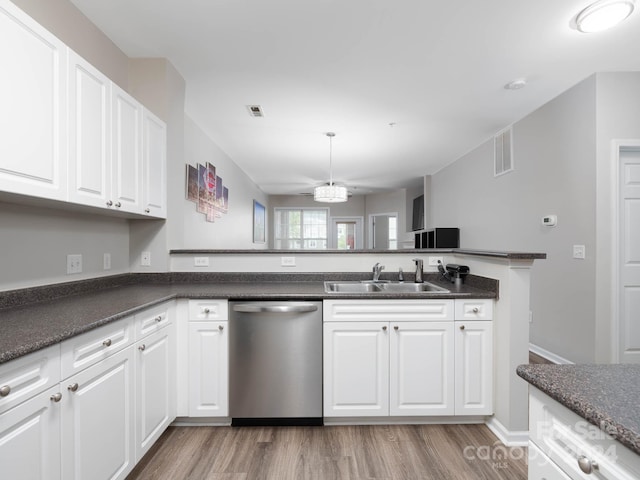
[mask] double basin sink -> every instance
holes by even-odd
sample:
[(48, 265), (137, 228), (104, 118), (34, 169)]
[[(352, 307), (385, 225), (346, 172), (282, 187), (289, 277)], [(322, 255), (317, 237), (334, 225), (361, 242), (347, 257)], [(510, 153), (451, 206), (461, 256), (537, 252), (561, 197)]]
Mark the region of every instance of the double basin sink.
[(422, 293), (426, 292), (441, 293), (448, 293), (449, 290), (428, 282), (417, 283), (407, 282), (408, 283), (383, 281), (378, 282), (368, 281), (324, 281), (325, 292), (330, 293)]

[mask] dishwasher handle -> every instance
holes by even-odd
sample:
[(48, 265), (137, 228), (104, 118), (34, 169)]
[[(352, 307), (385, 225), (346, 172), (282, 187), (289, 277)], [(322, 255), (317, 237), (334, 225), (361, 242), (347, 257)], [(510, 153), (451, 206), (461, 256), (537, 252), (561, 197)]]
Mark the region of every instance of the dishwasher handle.
[(256, 302), (254, 303), (245, 303), (233, 305), (233, 311), (245, 313), (262, 313), (266, 312), (279, 313), (298, 313), (313, 312), (318, 310), (318, 305), (311, 303), (283, 303), (279, 304), (273, 303), (264, 303)]

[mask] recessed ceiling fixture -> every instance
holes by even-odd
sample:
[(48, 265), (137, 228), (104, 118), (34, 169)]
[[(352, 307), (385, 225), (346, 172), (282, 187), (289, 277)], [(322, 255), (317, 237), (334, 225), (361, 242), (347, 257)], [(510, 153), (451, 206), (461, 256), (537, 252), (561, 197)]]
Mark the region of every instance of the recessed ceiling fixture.
[(579, 31), (586, 33), (592, 33), (608, 29), (618, 24), (630, 16), (634, 9), (635, 0), (600, 0), (587, 7), (578, 14), (576, 18), (576, 26)]
[(319, 202), (332, 203), (346, 202), (348, 197), (347, 187), (335, 185), (334, 186), (332, 176), (332, 140), (335, 135), (333, 132), (327, 132), (326, 135), (329, 139), (329, 147), (330, 145), (329, 154), (329, 167), (330, 177), (328, 185), (319, 186), (314, 188), (314, 200)]
[(526, 85), (526, 80), (524, 79), (517, 79), (507, 83), (504, 87), (505, 89), (510, 90), (516, 90), (524, 88)]
[(256, 117), (264, 117), (264, 114), (260, 105), (247, 105), (247, 108), (251, 116)]

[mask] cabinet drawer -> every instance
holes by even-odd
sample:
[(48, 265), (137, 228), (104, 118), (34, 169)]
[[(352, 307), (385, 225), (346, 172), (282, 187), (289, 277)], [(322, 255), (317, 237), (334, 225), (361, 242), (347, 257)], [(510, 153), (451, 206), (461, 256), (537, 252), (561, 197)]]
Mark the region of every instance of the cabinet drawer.
[(324, 322), (333, 321), (439, 321), (454, 320), (454, 300), (324, 300), (323, 305), (323, 318)]
[(455, 299), (455, 320), (493, 320), (493, 299), (464, 299), (466, 300)]
[(189, 321), (221, 321), (228, 320), (228, 304), (227, 300), (214, 300), (206, 299), (202, 300), (192, 299), (189, 302)]
[(164, 304), (154, 307), (148, 309), (135, 315), (135, 321), (136, 339), (140, 339), (148, 335), (157, 331), (172, 322), (171, 313), (171, 309), (172, 303), (164, 303)]
[(545, 480), (549, 479), (560, 480), (571, 480), (571, 478), (546, 456), (534, 443), (530, 441), (528, 447), (528, 480)]
[(0, 413), (11, 408), (60, 381), (60, 345), (55, 345), (0, 365)]
[(598, 463), (597, 474), (593, 478), (612, 480), (628, 480), (640, 478), (640, 457), (598, 428), (535, 388), (530, 386), (530, 439), (556, 464), (572, 478), (586, 478), (577, 461), (584, 456), (589, 461)]
[(133, 340), (133, 317), (127, 317), (65, 341), (61, 347), (61, 375), (63, 379), (84, 369), (106, 358), (131, 344)]

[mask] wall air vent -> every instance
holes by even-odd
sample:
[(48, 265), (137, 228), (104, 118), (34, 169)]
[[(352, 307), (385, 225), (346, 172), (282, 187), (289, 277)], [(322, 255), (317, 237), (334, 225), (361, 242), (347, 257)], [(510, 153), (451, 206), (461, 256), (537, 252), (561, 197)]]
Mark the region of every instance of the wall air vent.
[(494, 176), (499, 176), (514, 170), (513, 161), (512, 134), (512, 128), (510, 127), (498, 133), (494, 138)]
[(264, 114), (262, 109), (261, 106), (257, 105), (247, 105), (247, 108), (251, 116), (256, 117), (264, 117)]

